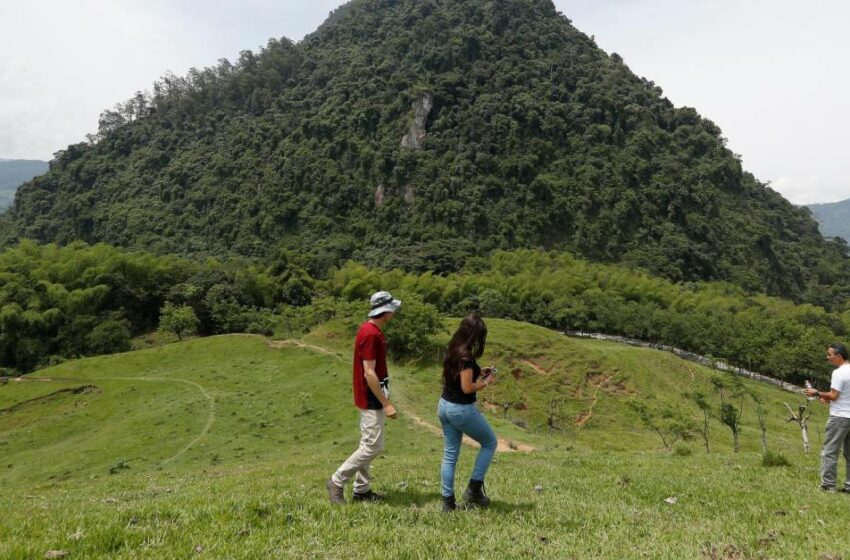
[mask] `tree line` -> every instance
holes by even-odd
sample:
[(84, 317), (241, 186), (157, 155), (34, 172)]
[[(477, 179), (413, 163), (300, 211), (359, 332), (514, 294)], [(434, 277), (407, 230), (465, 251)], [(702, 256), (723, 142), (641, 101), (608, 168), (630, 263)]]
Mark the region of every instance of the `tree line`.
[(160, 328), (206, 335), (233, 332), (248, 332), (287, 338), (297, 337), (331, 318), (344, 319), (352, 330), (365, 315), (369, 295), (380, 289), (390, 290), (406, 300), (390, 339), (395, 356), (415, 355), (433, 347), (432, 335), (440, 328), (441, 317), (477, 311), (488, 317), (504, 317), (560, 330), (589, 330), (671, 345), (792, 382), (827, 378), (829, 368), (822, 359), (825, 345), (844, 338), (850, 329), (850, 311), (828, 311), (820, 307), (747, 292), (734, 284), (718, 282), (673, 282), (620, 266), (589, 263), (566, 253), (531, 250), (495, 252), (491, 257), (469, 257), (462, 272), (445, 275), (376, 269), (352, 262), (332, 271), (325, 280), (313, 278), (305, 268), (308, 257), (280, 249), (275, 258), (262, 261), (205, 259), (201, 261), (76, 242), (63, 248), (26, 241), (0, 252), (0, 368), (22, 373), (68, 358), (128, 350), (133, 337)]
[(796, 304), (782, 299), (749, 292), (734, 284), (722, 282), (673, 282), (621, 266), (590, 263), (568, 254), (535, 250), (495, 252), (490, 258), (469, 259), (463, 272), (441, 276), (428, 273), (417, 275), (396, 270), (384, 272), (349, 262), (325, 282), (330, 294), (347, 299), (363, 298), (374, 289), (401, 289), (415, 292), (442, 312), (457, 315), (476, 308), (488, 317), (501, 317), (524, 321), (559, 330), (581, 330), (606, 333), (675, 346), (698, 354), (721, 358), (731, 364), (800, 384), (806, 379), (824, 379), (830, 371), (823, 358), (826, 345), (847, 335), (850, 324), (850, 311), (832, 311), (810, 304)]
[(311, 302), (312, 279), (283, 256), (261, 267), (244, 262), (209, 259), (199, 262), (172, 256), (159, 256), (142, 252), (127, 252), (102, 244), (91, 246), (78, 241), (63, 248), (26, 241), (0, 253), (0, 367), (16, 372), (25, 372), (69, 358), (128, 350), (133, 336), (157, 329), (164, 306), (188, 308), (196, 319), (193, 330), (202, 335), (230, 332), (271, 332), (266, 311), (280, 305), (300, 306)]

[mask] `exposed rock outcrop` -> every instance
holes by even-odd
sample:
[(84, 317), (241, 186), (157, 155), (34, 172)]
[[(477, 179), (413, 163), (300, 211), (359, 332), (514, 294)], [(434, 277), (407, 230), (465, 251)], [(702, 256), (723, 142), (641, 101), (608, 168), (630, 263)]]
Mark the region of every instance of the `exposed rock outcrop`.
[(385, 196), (385, 189), (383, 184), (379, 184), (375, 192), (375, 207), (380, 208), (383, 204)]
[(428, 116), (433, 106), (433, 96), (429, 93), (424, 93), (418, 100), (413, 103), (414, 117), (409, 130), (400, 143), (402, 148), (421, 149), (427, 132), (425, 127)]
[(409, 204), (408, 205), (413, 203), (415, 199), (414, 188), (410, 185), (406, 185), (402, 191), (402, 197), (405, 203)]
[(389, 188), (385, 187), (384, 184), (379, 184), (374, 194), (375, 207), (380, 208), (392, 197), (396, 197), (400, 195), (402, 199), (406, 204), (411, 205), (415, 200), (415, 191), (413, 185), (405, 185), (400, 189), (391, 187)]

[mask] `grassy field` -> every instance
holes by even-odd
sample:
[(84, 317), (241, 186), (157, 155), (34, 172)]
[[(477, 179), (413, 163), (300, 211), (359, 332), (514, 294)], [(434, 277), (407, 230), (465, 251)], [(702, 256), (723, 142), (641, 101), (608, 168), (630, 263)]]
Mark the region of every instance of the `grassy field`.
[[(751, 399), (745, 402), (740, 454), (733, 454), (730, 431), (714, 419), (710, 429), (711, 453), (706, 453), (700, 440), (686, 442), (670, 454), (625, 405), (630, 398), (676, 403), (695, 417), (700, 413), (681, 394), (699, 388), (710, 394), (711, 371), (660, 352), (565, 337), (531, 325), (492, 320), (484, 363), (499, 365), (501, 380), (483, 395), (482, 408), (504, 442), (535, 451), (498, 453), (486, 482), (494, 504), (487, 510), (441, 515), (438, 483), (441, 440), (434, 430), (440, 368), (423, 362), (392, 365), (393, 393), (402, 417), (388, 425), (387, 451), (373, 466), (376, 489), (389, 494), (386, 503), (329, 506), (322, 483), (358, 443), (357, 416), (350, 397), (350, 337), (338, 326), (323, 327), (298, 342), (273, 342), (250, 336), (213, 337), (115, 355), (70, 362), (34, 374), (29, 380), (0, 387), (0, 558), (43, 558), (48, 551), (63, 551), (72, 558), (526, 558), (850, 558), (850, 539), (844, 537), (850, 497), (817, 492), (818, 432), (826, 418), (825, 407), (817, 406), (811, 422), (812, 453), (802, 454), (798, 427), (788, 422), (783, 401), (793, 405), (800, 399), (773, 387), (744, 383), (766, 403), (769, 448), (783, 453), (792, 465), (772, 468), (761, 466), (760, 435)], [(461, 489), (476, 451), (468, 447), (462, 452), (458, 484)], [(552, 398), (564, 396), (555, 431), (546, 425)]]

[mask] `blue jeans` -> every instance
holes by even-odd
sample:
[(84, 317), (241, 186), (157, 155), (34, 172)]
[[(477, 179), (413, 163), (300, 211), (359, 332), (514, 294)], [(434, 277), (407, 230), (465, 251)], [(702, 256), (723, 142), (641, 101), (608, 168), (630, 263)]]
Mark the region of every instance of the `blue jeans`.
[(478, 410), (475, 404), (458, 404), (449, 402), (441, 398), (438, 405), (438, 416), (441, 423), (444, 437), (444, 452), (441, 468), (441, 493), (443, 497), (454, 496), (454, 476), (464, 433), (480, 444), (480, 449), (476, 458), (471, 479), (483, 481), (496, 449), (497, 445), (497, 437), (483, 416)]

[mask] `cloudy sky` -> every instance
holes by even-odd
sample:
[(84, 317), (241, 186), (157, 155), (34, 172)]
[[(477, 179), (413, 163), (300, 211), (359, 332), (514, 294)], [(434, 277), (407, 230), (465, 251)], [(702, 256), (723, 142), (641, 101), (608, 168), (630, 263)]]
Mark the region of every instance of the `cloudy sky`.
[[(832, 0), (554, 0), (557, 8), (608, 52), (618, 52), (634, 72), (656, 82), (675, 105), (691, 105), (722, 128), (732, 150), (742, 156), (745, 167), (796, 204), (850, 199), (850, 160), (844, 135), (850, 130), (850, 115), (845, 106), (850, 96), (850, 74), (846, 71), (850, 48), (850, 36), (844, 28), (850, 19), (850, 2)], [(96, 130), (98, 113), (144, 89), (167, 70), (181, 75), (191, 67), (209, 66), (221, 58), (233, 59), (244, 49), (255, 50), (271, 37), (285, 36), (297, 40), (316, 28), (341, 1), (337, 0), (61, 0), (0, 0), (0, 158), (50, 159), (52, 153)]]

